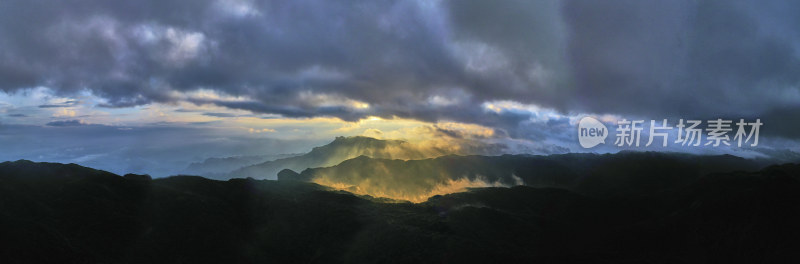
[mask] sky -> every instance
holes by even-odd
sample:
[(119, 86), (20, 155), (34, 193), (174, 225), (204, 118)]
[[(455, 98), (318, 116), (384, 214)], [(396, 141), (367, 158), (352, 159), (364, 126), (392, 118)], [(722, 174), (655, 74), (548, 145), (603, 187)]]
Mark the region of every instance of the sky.
[[(334, 137), (359, 135), (471, 146), (473, 154), (548, 154), (574, 152), (615, 152), (625, 149), (736, 155), (785, 159), (800, 158), (800, 20), (800, 4), (794, 1), (574, 1), (331, 1), (313, 0), (279, 1), (218, 0), (66, 1), (10, 0), (0, 2), (0, 160), (30, 159), (39, 161), (72, 162), (120, 173), (147, 173), (164, 176), (209, 157), (301, 153), (331, 141)], [(577, 124), (585, 116), (593, 116), (612, 129), (619, 120), (667, 120), (672, 127), (681, 119), (762, 121), (758, 146), (720, 146), (617, 147), (609, 142), (588, 150), (578, 145)]]

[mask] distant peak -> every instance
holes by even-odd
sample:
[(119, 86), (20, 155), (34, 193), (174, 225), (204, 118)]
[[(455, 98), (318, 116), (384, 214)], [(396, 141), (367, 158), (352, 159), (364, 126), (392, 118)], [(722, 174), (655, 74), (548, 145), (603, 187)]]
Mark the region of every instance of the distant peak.
[(381, 139), (365, 136), (358, 135), (356, 136), (337, 136), (332, 143), (345, 143), (368, 142), (386, 142), (401, 143), (405, 143), (405, 141), (404, 140), (394, 139)]
[(367, 140), (381, 140), (376, 138), (363, 136), (337, 136), (334, 141), (334, 142), (341, 141), (348, 141)]

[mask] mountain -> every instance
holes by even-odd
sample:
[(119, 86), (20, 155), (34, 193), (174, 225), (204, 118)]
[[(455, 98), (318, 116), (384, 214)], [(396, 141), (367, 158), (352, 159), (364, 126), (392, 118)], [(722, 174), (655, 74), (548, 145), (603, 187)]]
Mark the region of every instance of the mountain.
[(306, 169), (294, 178), (287, 172), (281, 180), (293, 179), (316, 183), (360, 194), (419, 202), (427, 200), (431, 196), (463, 191), (472, 187), (508, 187), (518, 185), (565, 188), (588, 194), (607, 194), (635, 192), (644, 193), (666, 188), (678, 188), (708, 173), (741, 170), (756, 170), (764, 165), (759, 162), (729, 155), (707, 156), (673, 153), (645, 152), (623, 152), (615, 154), (576, 153), (545, 156), (527, 155), (480, 156), (457, 156), (453, 155), (421, 160), (397, 160), (373, 158), (362, 156), (342, 162), (336, 166)]
[(234, 178), (277, 179), (277, 173), (284, 169), (299, 171), (308, 168), (332, 166), (361, 155), (375, 158), (398, 159), (408, 160), (413, 159), (420, 159), (440, 156), (448, 154), (445, 150), (434, 148), (422, 148), (402, 140), (383, 140), (367, 137), (355, 136), (353, 137), (338, 137), (332, 142), (326, 145), (314, 148), (308, 153), (294, 157), (279, 159), (241, 168), (231, 172), (223, 179)]
[(341, 245), (358, 225), (352, 207), (361, 200), (350, 195), (327, 191), (325, 187), (311, 184), (240, 180), (221, 182), (194, 176), (178, 176), (152, 180), (149, 176), (128, 174), (123, 177), (73, 164), (37, 163), (26, 161), (0, 163), (0, 258), (5, 263), (238, 263), (255, 260), (288, 262), (292, 260), (308, 262), (314, 258), (335, 258), (341, 251)]
[(215, 157), (209, 158), (201, 162), (192, 163), (183, 170), (182, 174), (203, 176), (209, 178), (220, 178), (232, 171), (244, 167), (278, 159), (287, 158), (302, 155), (300, 154), (280, 154), (276, 155), (266, 155), (244, 156), (239, 156), (219, 158)]
[[(464, 192), (435, 196), (422, 203), (388, 203), (301, 181), (273, 181), (246, 179), (219, 181), (193, 176), (178, 176), (156, 179), (143, 175), (117, 175), (72, 164), (38, 163), (22, 161), (0, 163), (0, 258), (5, 263), (432, 263), (463, 263), (486, 262), (513, 263), (549, 262), (566, 263), (792, 263), (800, 261), (800, 196), (800, 164), (771, 166), (759, 171), (714, 173), (695, 176), (702, 167), (671, 168), (675, 165), (690, 164), (679, 158), (644, 153), (630, 156), (604, 155), (559, 155), (553, 160), (570, 160), (576, 170), (602, 171), (598, 164), (617, 164), (617, 173), (649, 179), (663, 170), (690, 173), (692, 177), (668, 177), (653, 185), (625, 183), (630, 177), (609, 177), (607, 181), (577, 181), (578, 190), (524, 186), (476, 188)], [(603, 190), (615, 182), (627, 187), (640, 186), (650, 188), (646, 192), (590, 193), (579, 190)], [(675, 189), (671, 179), (682, 183)], [(730, 157), (715, 157), (727, 162)]]

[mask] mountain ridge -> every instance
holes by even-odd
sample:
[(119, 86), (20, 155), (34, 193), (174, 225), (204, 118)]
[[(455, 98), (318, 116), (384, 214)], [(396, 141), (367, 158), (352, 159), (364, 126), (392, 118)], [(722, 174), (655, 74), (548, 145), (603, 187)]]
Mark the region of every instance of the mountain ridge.
[[(613, 154), (577, 153), (546, 155), (510, 155), (492, 156), (470, 155), (466, 156), (450, 155), (418, 160), (401, 160), (379, 159), (362, 156), (347, 160), (333, 166), (307, 169), (300, 172), (285, 172), (281, 180), (295, 180), (311, 182), (360, 194), (421, 202), (434, 195), (458, 192), (471, 187), (511, 186), (524, 185), (539, 187), (554, 187), (580, 191), (586, 193), (602, 193), (625, 192), (625, 188), (641, 191), (660, 188), (659, 183), (674, 184), (676, 188), (709, 173), (741, 170), (748, 171), (758, 170), (764, 166), (761, 161), (746, 159), (731, 155), (720, 155), (712, 156), (675, 153), (643, 152), (622, 152)], [(651, 174), (648, 178), (636, 177), (640, 175)], [(615, 179), (615, 184), (606, 183)]]
[[(557, 262), (564, 263), (608, 262), (612, 263), (681, 262), (692, 260), (707, 262), (795, 262), (800, 259), (799, 247), (800, 221), (800, 164), (775, 165), (751, 172), (744, 171), (706, 174), (676, 190), (667, 184), (646, 192), (595, 193), (559, 188), (540, 188), (527, 186), (475, 188), (463, 192), (434, 196), (421, 203), (388, 203), (306, 182), (239, 179), (220, 181), (194, 176), (180, 176), (152, 179), (143, 175), (119, 175), (73, 164), (18, 162), (0, 162), (0, 258), (15, 263), (246, 263), (268, 262), (385, 263)], [(578, 159), (593, 155), (567, 156)]]
[(236, 178), (277, 179), (277, 173), (285, 168), (297, 171), (308, 168), (332, 166), (349, 159), (363, 155), (367, 155), (371, 157), (409, 159), (420, 159), (448, 154), (445, 150), (434, 148), (423, 149), (403, 140), (387, 140), (361, 136), (345, 137), (335, 137), (331, 143), (321, 146), (315, 147), (308, 153), (294, 157), (279, 159), (241, 168), (228, 173), (223, 179)]
[(180, 174), (198, 175), (210, 178), (221, 178), (232, 171), (240, 168), (265, 162), (280, 159), (303, 155), (301, 154), (278, 154), (274, 155), (262, 155), (242, 156), (220, 157), (214, 157), (208, 158), (200, 162), (194, 162), (189, 164)]

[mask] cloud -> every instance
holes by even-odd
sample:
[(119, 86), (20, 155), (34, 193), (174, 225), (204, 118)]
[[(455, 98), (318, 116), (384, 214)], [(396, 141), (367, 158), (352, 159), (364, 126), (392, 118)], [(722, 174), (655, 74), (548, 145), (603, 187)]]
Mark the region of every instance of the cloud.
[(72, 109), (63, 108), (58, 111), (53, 113), (52, 116), (55, 117), (74, 117), (77, 115), (77, 111)]
[(275, 129), (265, 128), (259, 129), (249, 128), (248, 131), (250, 133), (267, 133), (276, 132), (276, 130)]
[[(10, 20), (32, 22), (8, 26), (1, 31), (9, 42), (1, 47), (6, 58), (2, 73), (9, 76), (0, 85), (6, 92), (40, 85), (50, 87), (61, 93), (69, 93), (85, 88), (108, 101), (102, 107), (127, 107), (155, 102), (170, 102), (186, 99), (179, 95), (207, 88), (227, 94), (244, 96), (248, 101), (191, 100), (199, 104), (207, 103), (265, 113), (281, 114), (288, 117), (334, 116), (351, 121), (371, 115), (416, 117), (421, 119), (441, 115), (424, 113), (437, 109), (425, 106), (425, 112), (406, 113), (428, 98), (437, 105), (446, 106), (457, 103), (442, 96), (453, 91), (469, 96), (491, 85), (469, 76), (458, 53), (449, 49), (458, 45), (447, 38), (446, 9), (413, 2), (364, 2), (356, 4), (359, 8), (328, 2), (296, 2), (279, 5), (258, 2), (244, 5), (206, 1), (197, 2), (185, 11), (167, 7), (179, 3), (155, 1), (139, 3), (135, 6), (115, 4), (88, 5), (86, 10), (56, 5), (38, 6), (34, 3), (22, 2), (7, 5), (3, 17)], [(260, 14), (259, 19), (245, 17), (230, 18), (230, 10), (240, 10), (233, 13)], [(484, 87), (470, 87), (463, 84), (478, 80)], [(304, 23), (291, 22), (302, 16)], [(186, 18), (179, 21), (173, 19), (176, 15)], [(30, 13), (25, 17), (14, 16), (20, 13)]]
[[(11, 0), (0, 5), (0, 90), (10, 92), (42, 86), (54, 89), (57, 95), (70, 95), (86, 90), (103, 99), (97, 106), (115, 109), (154, 103), (212, 105), (292, 118), (333, 117), (354, 121), (372, 116), (408, 118), (432, 122), (451, 121), (489, 126), (516, 139), (545, 140), (560, 132), (562, 121), (536, 122), (536, 114), (523, 111), (492, 112), (480, 107), (485, 103), (505, 101), (551, 109), (565, 116), (586, 113), (669, 118), (761, 117), (771, 123), (777, 136), (797, 138), (799, 134), (779, 119), (790, 109), (800, 108), (800, 63), (797, 53), (800, 40), (795, 31), (800, 4), (786, 2), (763, 5), (758, 1), (725, 2), (703, 1), (502, 1), (357, 1), (353, 2), (311, 1), (270, 2), (266, 1), (138, 1), (134, 4), (92, 1), (80, 5)], [(62, 107), (58, 104), (42, 104), (41, 108)], [(76, 116), (65, 111), (60, 116)]]
[(72, 107), (77, 105), (80, 104), (80, 101), (76, 100), (67, 100), (62, 103), (54, 104), (44, 104), (37, 106), (40, 108), (55, 108), (68, 107)]
[(373, 128), (365, 129), (361, 135), (380, 139), (388, 139), (403, 140), (411, 143), (422, 152), (435, 152), (462, 155), (495, 155), (524, 153), (529, 154), (552, 154), (569, 152), (569, 149), (542, 142), (509, 139), (508, 134), (497, 133), (496, 129), (479, 125), (451, 122), (440, 122), (433, 124), (426, 124), (396, 129), (383, 129)]
[(47, 126), (60, 127), (67, 127), (82, 126), (91, 125), (80, 120), (66, 120), (64, 121), (55, 121), (49, 122), (45, 125)]
[[(576, 102), (573, 109), (595, 112), (606, 112), (656, 117), (695, 117), (704, 119), (727, 116), (753, 118), (758, 117), (767, 118), (772, 109), (799, 106), (800, 102), (797, 97), (800, 80), (800, 62), (797, 51), (798, 43), (792, 32), (779, 28), (796, 22), (777, 17), (771, 18), (753, 11), (766, 9), (779, 14), (778, 9), (799, 10), (800, 6), (793, 3), (775, 3), (771, 5), (761, 5), (757, 2), (675, 1), (566, 1), (564, 8), (564, 15), (571, 38), (568, 51), (570, 63), (573, 67), (574, 86), (568, 95)], [(766, 33), (777, 29), (774, 35)]]
[(229, 113), (223, 113), (205, 112), (207, 113), (203, 113), (203, 115), (207, 116), (224, 118), (231, 117), (236, 117), (237, 115)]

